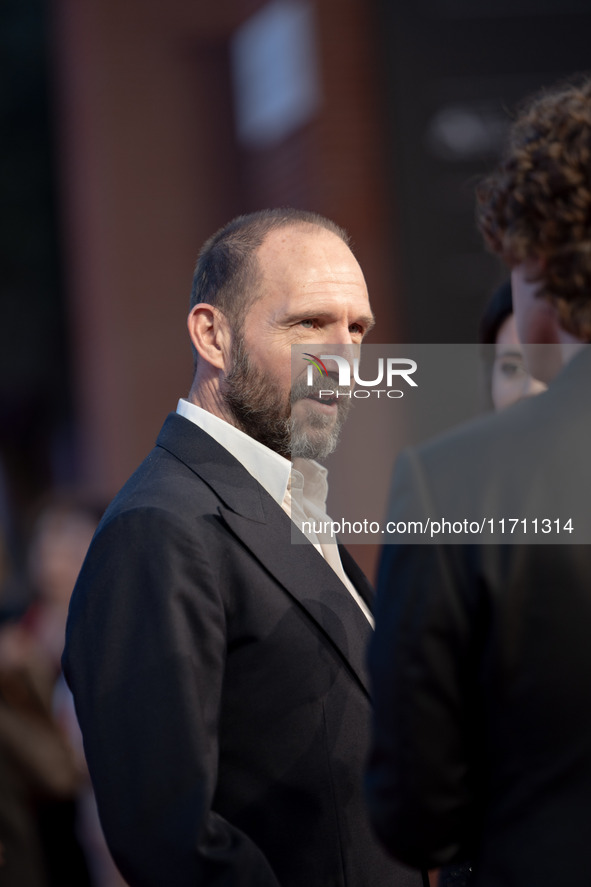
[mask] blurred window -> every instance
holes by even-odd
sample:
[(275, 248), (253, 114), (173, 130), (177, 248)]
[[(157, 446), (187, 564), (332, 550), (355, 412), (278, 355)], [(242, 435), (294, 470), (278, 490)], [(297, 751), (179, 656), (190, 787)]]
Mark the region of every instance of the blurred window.
[(273, 0), (246, 21), (236, 32), (231, 43), (231, 54), (235, 101), (236, 126), (239, 142), (248, 147), (265, 147), (274, 144), (308, 121), (316, 112), (320, 103), (320, 96), (313, 10), (309, 0)]

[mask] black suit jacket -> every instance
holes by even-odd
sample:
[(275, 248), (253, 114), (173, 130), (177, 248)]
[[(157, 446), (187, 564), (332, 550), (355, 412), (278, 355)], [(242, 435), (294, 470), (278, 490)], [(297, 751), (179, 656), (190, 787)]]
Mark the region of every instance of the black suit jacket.
[[(253, 477), (218, 443), (186, 419), (173, 414), (167, 418), (156, 446), (110, 506), (96, 534), (74, 592), (68, 624), (64, 669), (74, 695), (101, 817), (112, 854), (131, 887), (195, 887), (201, 885), (251, 885), (255, 887), (416, 885), (420, 876), (390, 863), (370, 832), (360, 786), (368, 732), (369, 704), (364, 652), (371, 628), (358, 606), (312, 544), (292, 545), (293, 523)], [(344, 567), (367, 601), (371, 590), (359, 570), (343, 550)]]
[[(528, 517), (527, 533), (518, 545), (479, 543), (478, 533), (464, 545), (402, 544), (386, 548), (379, 577), (375, 635), (369, 656), (375, 700), (375, 730), (368, 785), (373, 822), (389, 851), (409, 864), (434, 867), (467, 857), (474, 861), (477, 887), (587, 887), (591, 881), (591, 550), (591, 416), (589, 405), (591, 354), (588, 348), (564, 369), (547, 392), (405, 454), (396, 472), (391, 518), (398, 520), (470, 516), (496, 520)], [(582, 544), (549, 544), (540, 520), (560, 517), (561, 532), (552, 542), (577, 538)], [(506, 543), (497, 523), (495, 539)], [(573, 518), (573, 533), (561, 529)]]

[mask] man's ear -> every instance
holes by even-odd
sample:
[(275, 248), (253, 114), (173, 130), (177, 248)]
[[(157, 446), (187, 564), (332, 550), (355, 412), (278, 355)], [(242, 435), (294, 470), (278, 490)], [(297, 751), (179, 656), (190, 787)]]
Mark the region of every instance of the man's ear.
[(224, 314), (213, 306), (205, 303), (199, 303), (190, 311), (187, 322), (190, 337), (193, 345), (201, 358), (213, 367), (224, 371), (228, 369), (230, 361), (232, 336), (229, 324)]

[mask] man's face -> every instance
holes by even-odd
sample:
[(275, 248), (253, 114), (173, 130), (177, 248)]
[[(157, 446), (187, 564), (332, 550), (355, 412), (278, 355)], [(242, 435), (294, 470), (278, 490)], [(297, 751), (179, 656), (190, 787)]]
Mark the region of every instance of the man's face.
[[(306, 345), (311, 354), (319, 355), (327, 344), (338, 346), (359, 344), (373, 323), (366, 286), (360, 267), (348, 248), (337, 236), (322, 228), (295, 226), (270, 232), (257, 253), (262, 279), (261, 294), (248, 312), (242, 331), (233, 341), (232, 366), (223, 385), (223, 395), (238, 425), (251, 436), (286, 457), (323, 458), (335, 449), (339, 431), (350, 405), (349, 397), (321, 401), (318, 394), (320, 386), (311, 388), (307, 385), (307, 364), (302, 360), (302, 371), (292, 380), (291, 345)], [(329, 387), (334, 391), (339, 388), (332, 380)]]

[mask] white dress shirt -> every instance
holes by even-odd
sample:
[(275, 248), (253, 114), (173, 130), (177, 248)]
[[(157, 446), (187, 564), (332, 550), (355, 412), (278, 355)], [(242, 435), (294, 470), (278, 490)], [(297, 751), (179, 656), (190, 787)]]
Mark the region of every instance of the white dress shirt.
[[(213, 438), (237, 459), (283, 509), (300, 530), (303, 521), (322, 522), (330, 521), (325, 509), (328, 491), (327, 470), (315, 461), (296, 458), (293, 464), (288, 460), (227, 422), (181, 397), (178, 403), (177, 413), (190, 420)], [(305, 532), (306, 536), (336, 573), (357, 603), (372, 626), (374, 622), (368, 607), (344, 571), (335, 538), (327, 535), (320, 538), (315, 533)]]

